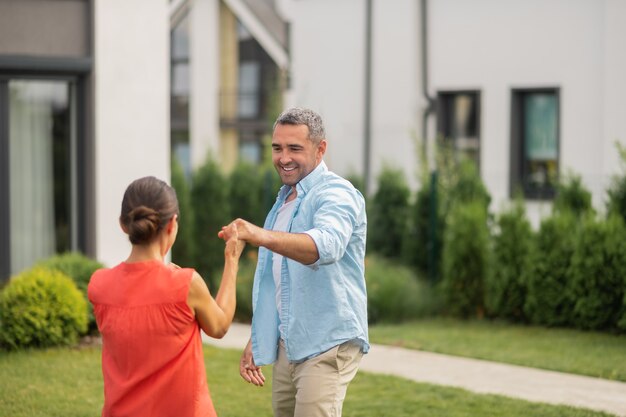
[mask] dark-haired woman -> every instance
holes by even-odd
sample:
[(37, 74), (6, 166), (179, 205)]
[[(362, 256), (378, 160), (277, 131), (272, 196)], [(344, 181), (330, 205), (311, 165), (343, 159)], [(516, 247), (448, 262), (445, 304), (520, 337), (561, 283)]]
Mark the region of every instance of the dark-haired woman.
[(123, 198), (120, 219), (121, 228), (129, 237), (132, 247), (129, 257), (114, 268), (97, 270), (91, 278), (88, 293), (102, 337), (102, 365), (105, 398), (102, 417), (174, 416), (179, 417), (216, 416), (209, 392), (204, 363), (200, 330), (213, 337), (220, 338), (226, 333), (233, 319), (236, 302), (236, 277), (239, 259), (244, 243), (239, 240), (236, 228), (226, 228), (219, 233), (225, 241), (225, 263), (220, 288), (214, 300), (204, 281), (195, 270), (164, 263), (164, 258), (174, 243), (177, 234), (179, 209), (175, 191), (164, 182), (153, 177), (145, 177), (134, 181), (127, 188)]

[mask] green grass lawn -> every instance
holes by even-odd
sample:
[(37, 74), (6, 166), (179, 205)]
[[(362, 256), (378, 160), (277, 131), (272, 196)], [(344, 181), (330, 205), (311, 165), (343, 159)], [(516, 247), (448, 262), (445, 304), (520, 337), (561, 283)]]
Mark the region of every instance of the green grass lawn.
[(372, 343), (386, 344), (427, 351), (481, 359), (603, 378), (626, 381), (626, 335), (616, 335), (594, 332), (584, 332), (567, 329), (551, 329), (527, 326), (513, 326), (509, 324), (489, 321), (463, 321), (437, 318), (439, 319), (427, 319), (399, 325), (378, 325), (370, 327), (370, 338)]
[[(40, 351), (36, 350), (10, 353), (0, 351), (0, 417), (76, 417), (99, 416), (103, 400), (99, 348), (60, 348)], [(491, 395), (478, 395), (459, 389), (417, 383), (398, 378), (360, 372), (349, 388), (343, 415), (347, 417), (474, 417), (505, 416), (509, 417), (604, 416), (608, 414), (566, 407), (538, 404)], [(223, 350), (206, 346), (205, 353), (209, 383), (215, 405), (220, 417), (258, 417), (271, 416), (271, 382), (261, 389), (246, 383), (238, 375), (238, 363), (240, 352), (235, 350)], [(265, 374), (271, 379), (271, 369), (266, 366)]]

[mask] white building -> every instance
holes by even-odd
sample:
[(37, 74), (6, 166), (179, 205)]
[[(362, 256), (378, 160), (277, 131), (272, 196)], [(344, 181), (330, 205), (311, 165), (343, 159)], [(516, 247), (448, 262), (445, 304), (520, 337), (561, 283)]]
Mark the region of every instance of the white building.
[(417, 188), (418, 150), (423, 145), (432, 152), (435, 137), (442, 134), (475, 159), (493, 199), (492, 210), (498, 211), (518, 187), (524, 190), (533, 223), (549, 211), (554, 175), (572, 171), (581, 175), (598, 208), (603, 208), (604, 193), (611, 175), (618, 172), (619, 160), (613, 142), (626, 142), (626, 0), (235, 0), (29, 0), (1, 0), (0, 5), (0, 280), (44, 257), (67, 250), (80, 250), (109, 265), (125, 257), (129, 246), (117, 223), (123, 190), (133, 179), (147, 174), (170, 179), (170, 148), (191, 167), (197, 167), (211, 151), (228, 170), (240, 156), (258, 160), (273, 114), (271, 94), (283, 91), (282, 107), (297, 105), (317, 109), (326, 120), (329, 145), (326, 159), (331, 169), (343, 175), (368, 173), (371, 192), (384, 163), (403, 169), (411, 185)]
[[(611, 175), (617, 172), (619, 164), (614, 141), (626, 142), (626, 127), (622, 121), (626, 115), (626, 46), (626, 3), (622, 0), (472, 0), (396, 0), (392, 1), (372, 0), (371, 46), (371, 186), (384, 161), (404, 169), (410, 182), (415, 183), (418, 157), (416, 147), (426, 136), (431, 150), (434, 138), (441, 134), (455, 141), (457, 148), (474, 156), (493, 199), (492, 209), (498, 211), (518, 187), (524, 189), (531, 218), (536, 225), (540, 216), (549, 213), (553, 189), (552, 175), (572, 171), (582, 176), (583, 182), (592, 192), (595, 205), (603, 208), (604, 191)], [(326, 117), (330, 139), (328, 160), (332, 168), (343, 175), (352, 170), (363, 174), (366, 40), (366, 0), (284, 0), (277, 2), (291, 26), (291, 87), (288, 103), (316, 108)], [(422, 76), (425, 80), (427, 94), (436, 104), (437, 111), (429, 117), (425, 136), (422, 116), (428, 106)]]
[(126, 256), (130, 247), (120, 229), (118, 221), (121, 199), (126, 186), (134, 179), (147, 174), (170, 179), (169, 99), (169, 8), (166, 1), (138, 0), (130, 2), (119, 0), (2, 0), (0, 7), (0, 279), (4, 279), (42, 258), (68, 250), (80, 250), (107, 264), (114, 264)]
[[(500, 209), (503, 201), (508, 199), (516, 186), (523, 185), (528, 202), (529, 214), (536, 221), (540, 215), (549, 213), (549, 199), (551, 186), (543, 175), (545, 171), (564, 174), (570, 171), (582, 176), (583, 182), (592, 193), (595, 207), (604, 208), (605, 192), (611, 175), (619, 172), (619, 160), (614, 142), (626, 143), (626, 100), (626, 8), (624, 0), (536, 0), (514, 1), (478, 0), (469, 2), (450, 0), (434, 0), (429, 2), (430, 94), (450, 103), (460, 97), (471, 97), (476, 111), (475, 136), (477, 140), (481, 175), (494, 199), (494, 210)], [(461, 103), (457, 101), (457, 115), (440, 113), (441, 118), (461, 118)], [(539, 199), (544, 191), (546, 199)]]

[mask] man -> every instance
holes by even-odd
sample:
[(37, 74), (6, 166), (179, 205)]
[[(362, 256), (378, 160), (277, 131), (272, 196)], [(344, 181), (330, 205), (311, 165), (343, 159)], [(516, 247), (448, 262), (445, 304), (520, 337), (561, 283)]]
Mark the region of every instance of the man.
[(366, 235), (366, 216), (363, 196), (348, 181), (329, 171), (323, 160), (327, 145), (321, 117), (309, 109), (293, 108), (282, 113), (275, 122), (272, 140), (272, 159), (283, 183), (276, 202), (266, 218), (264, 229), (241, 219), (235, 220), (240, 238), (260, 248), (253, 289), (253, 315), (251, 337), (240, 360), (240, 375), (249, 382), (262, 387), (265, 379), (260, 366), (274, 363), (272, 403), (275, 416), (340, 416), (348, 384), (356, 374), (362, 355), (369, 350), (364, 262)]

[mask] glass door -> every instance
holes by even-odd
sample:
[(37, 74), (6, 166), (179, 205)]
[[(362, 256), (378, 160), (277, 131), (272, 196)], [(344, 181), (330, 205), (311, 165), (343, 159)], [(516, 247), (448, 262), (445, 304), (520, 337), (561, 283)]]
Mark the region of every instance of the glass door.
[(8, 113), (8, 129), (4, 125), (5, 138), (8, 142), (8, 215), (9, 219), (10, 271), (11, 275), (31, 266), (37, 261), (54, 254), (77, 249), (76, 198), (76, 124), (74, 106), (74, 82), (70, 80), (11, 79), (4, 82), (6, 93), (4, 103), (0, 103), (0, 110)]

